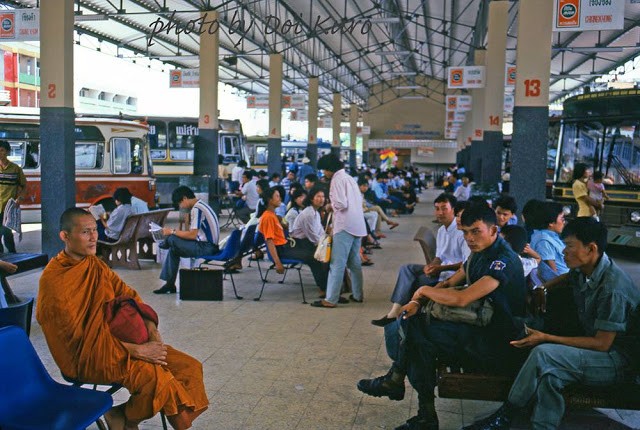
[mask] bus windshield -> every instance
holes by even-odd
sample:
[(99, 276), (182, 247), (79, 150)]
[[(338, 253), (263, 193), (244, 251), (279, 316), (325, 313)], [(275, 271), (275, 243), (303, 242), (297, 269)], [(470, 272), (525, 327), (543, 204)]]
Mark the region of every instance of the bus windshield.
[(640, 127), (639, 120), (628, 120), (612, 122), (594, 121), (566, 121), (563, 125), (561, 147), (561, 153), (556, 174), (556, 182), (571, 183), (575, 163), (584, 163), (592, 167), (593, 171), (601, 171), (611, 185), (640, 185)]

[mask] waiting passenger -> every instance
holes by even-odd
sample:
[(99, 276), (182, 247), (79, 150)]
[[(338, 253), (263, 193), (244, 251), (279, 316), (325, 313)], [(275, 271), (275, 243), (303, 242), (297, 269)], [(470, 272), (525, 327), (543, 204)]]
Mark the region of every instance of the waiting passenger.
[(417, 289), (423, 286), (433, 286), (447, 279), (457, 271), (470, 255), (470, 250), (465, 241), (463, 232), (458, 229), (453, 207), (457, 203), (452, 194), (442, 193), (434, 201), (435, 218), (441, 225), (437, 232), (435, 256), (432, 262), (426, 265), (418, 264), (411, 264), (403, 265), (400, 269), (391, 299), (392, 307), (388, 313), (380, 319), (372, 320), (371, 324), (382, 327), (395, 321), (400, 314), (402, 307), (409, 302)]
[(580, 163), (576, 163), (574, 167), (573, 176), (572, 192), (578, 206), (578, 210), (577, 217), (586, 217), (595, 216), (598, 210), (603, 208), (602, 202), (597, 201), (590, 196), (587, 186), (587, 183), (591, 175), (591, 169), (586, 164)]
[[(301, 260), (309, 265), (317, 285), (322, 291), (326, 291), (327, 275), (327, 267), (314, 258), (315, 247), (310, 239), (304, 240), (307, 234), (312, 237), (314, 229), (317, 229), (314, 218), (309, 219), (312, 225), (308, 226), (306, 216), (301, 220), (297, 220), (300, 226), (296, 233), (302, 239), (296, 240), (294, 244), (285, 238), (284, 230), (275, 212), (282, 202), (280, 191), (276, 188), (270, 188), (262, 194), (266, 204), (266, 208), (260, 216), (259, 231), (264, 237), (267, 248), (273, 260), (276, 272), (281, 274), (285, 272), (281, 259), (294, 259)], [(323, 204), (325, 198), (322, 196)]]
[(257, 175), (252, 170), (247, 170), (242, 173), (242, 178), (243, 184), (240, 191), (236, 192), (241, 198), (243, 200), (236, 211), (237, 216), (243, 223), (247, 223), (249, 221), (251, 213), (256, 211), (259, 198), (259, 195), (256, 188), (256, 183), (258, 179)]
[(528, 242), (530, 242), (532, 235), (534, 231), (540, 223), (540, 219), (543, 209), (543, 207), (545, 202), (541, 200), (531, 199), (523, 206), (521, 216), (525, 226), (527, 232), (528, 238)]
[(301, 189), (296, 189), (291, 196), (291, 200), (288, 206), (289, 207), (285, 216), (284, 220), (290, 231), (292, 230), (295, 220), (302, 211), (304, 210), (305, 206), (304, 204), (307, 197), (307, 193)]
[(137, 424), (163, 411), (174, 429), (189, 429), (193, 420), (205, 410), (209, 404), (205, 390), (201, 362), (182, 352), (178, 351), (163, 342), (155, 323), (145, 318), (150, 341), (142, 344), (132, 344), (121, 341), (112, 334), (105, 318), (105, 304), (117, 297), (126, 297), (142, 302), (138, 293), (122, 281), (105, 263), (95, 256), (98, 234), (95, 220), (92, 215), (80, 208), (70, 208), (63, 213), (60, 220), (60, 237), (66, 248), (49, 262), (41, 276), (37, 301), (36, 318), (42, 329), (52, 355), (63, 375), (83, 382), (100, 384), (113, 383), (124, 386), (131, 394), (128, 401), (111, 409), (105, 415), (109, 429), (138, 429)]
[(562, 205), (554, 202), (543, 202), (539, 216), (539, 223), (532, 236), (531, 247), (535, 252), (539, 254), (544, 264), (541, 264), (538, 270), (538, 274), (543, 281), (549, 280), (557, 276), (568, 272), (570, 270), (565, 263), (563, 252), (565, 245), (561, 239), (560, 236), (565, 226), (565, 217)]
[(468, 430), (509, 430), (514, 415), (517, 411), (533, 404), (531, 419), (532, 429), (557, 429), (565, 410), (562, 391), (568, 385), (577, 383), (595, 386), (617, 384), (630, 380), (632, 367), (637, 366), (640, 355), (639, 307), (640, 303), (640, 292), (629, 276), (612, 261), (605, 252), (607, 243), (607, 231), (605, 225), (592, 218), (577, 218), (566, 225), (561, 236), (565, 244), (564, 257), (571, 271), (546, 284), (548, 289), (565, 286), (572, 289), (576, 306), (580, 310), (579, 323), (585, 335), (577, 337), (566, 337), (529, 329), (527, 337), (510, 343), (517, 348), (533, 348), (515, 380), (509, 393), (507, 402), (492, 415), (464, 428)]
[(391, 230), (399, 226), (399, 223), (393, 221), (387, 216), (382, 208), (367, 199), (369, 188), (369, 181), (365, 178), (358, 179), (358, 185), (362, 195), (363, 201), (363, 210), (366, 219), (367, 213), (372, 212), (378, 215), (375, 222), (375, 228), (372, 229), (377, 237), (382, 238), (386, 237), (381, 230), (381, 222), (384, 221), (389, 226)]
[(514, 225), (518, 223), (516, 214), (517, 210), (517, 204), (515, 198), (506, 194), (502, 194), (495, 202), (493, 206), (494, 206), (496, 214), (497, 220), (497, 225), (499, 229), (506, 225)]
[(113, 198), (117, 207), (108, 215), (108, 218), (103, 217), (98, 220), (98, 240), (109, 242), (115, 242), (118, 240), (123, 229), (127, 218), (134, 213), (131, 203), (131, 194), (125, 188), (118, 188), (114, 193)]
[(455, 190), (454, 195), (458, 201), (464, 201), (468, 200), (471, 196), (472, 188), (470, 181), (469, 173), (462, 176), (461, 185)]
[(509, 244), (513, 250), (519, 256), (523, 266), (524, 276), (527, 277), (533, 269), (537, 268), (542, 258), (527, 244), (527, 235), (526, 231), (523, 227), (516, 225), (507, 225), (500, 230), (500, 234)]
[[(11, 198), (15, 199), (18, 205), (26, 194), (26, 186), (27, 182), (22, 168), (8, 159), (11, 152), (11, 147), (8, 141), (0, 139), (0, 223), (2, 223), (4, 212), (8, 202)], [(16, 253), (16, 248), (12, 230), (4, 226), (0, 226), (0, 234), (9, 253)], [(1, 242), (0, 242), (0, 252), (5, 252)]]
[[(411, 384), (418, 393), (418, 414), (397, 429), (438, 429), (438, 417), (435, 409), (434, 390), (437, 384), (436, 369), (438, 359), (449, 359), (462, 366), (471, 366), (476, 369), (506, 370), (519, 364), (508, 342), (518, 336), (520, 330), (512, 317), (524, 317), (526, 289), (522, 266), (518, 257), (504, 240), (498, 237), (495, 212), (486, 206), (474, 205), (465, 210), (462, 216), (462, 223), (465, 239), (472, 253), (465, 266), (461, 267), (453, 276), (439, 284), (440, 288), (426, 286), (418, 289), (408, 304), (402, 308), (406, 315), (385, 327), (385, 338), (388, 356), (394, 361), (389, 373), (377, 378), (360, 380), (357, 385), (359, 390), (371, 396), (380, 397), (386, 396), (393, 400), (403, 400), (405, 392), (404, 380), (407, 375)], [(493, 300), (494, 314), (488, 326), (482, 327), (464, 323), (438, 320), (432, 317), (428, 322), (419, 310), (429, 300), (446, 305), (463, 307), (486, 296)], [(461, 290), (446, 288), (463, 284), (468, 276), (470, 284), (468, 288)]]
[(167, 282), (162, 287), (153, 291), (156, 294), (176, 293), (176, 281), (181, 257), (197, 257), (216, 254), (219, 250), (218, 244), (220, 230), (217, 216), (210, 206), (196, 197), (192, 190), (184, 185), (173, 190), (172, 197), (173, 209), (190, 210), (190, 228), (186, 231), (181, 231), (164, 227), (162, 231), (165, 238), (158, 247), (169, 250), (159, 278)]
[(119, 190), (125, 190), (123, 191), (131, 196), (131, 205), (134, 214), (138, 214), (145, 213), (149, 212), (149, 208), (147, 204), (144, 200), (138, 198), (132, 195), (127, 187), (117, 188), (116, 192)]

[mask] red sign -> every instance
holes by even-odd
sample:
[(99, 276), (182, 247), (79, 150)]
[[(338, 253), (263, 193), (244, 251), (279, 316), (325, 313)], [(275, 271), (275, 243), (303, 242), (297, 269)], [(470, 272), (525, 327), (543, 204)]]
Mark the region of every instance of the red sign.
[(0, 38), (13, 39), (15, 38), (15, 16), (13, 12), (9, 13), (0, 13)]
[(575, 27), (579, 27), (580, 23), (580, 0), (558, 0), (558, 4), (557, 17), (556, 27), (560, 28)]
[(464, 70), (461, 68), (451, 68), (450, 71), (449, 82), (449, 86), (452, 87), (458, 86), (462, 86), (463, 82)]

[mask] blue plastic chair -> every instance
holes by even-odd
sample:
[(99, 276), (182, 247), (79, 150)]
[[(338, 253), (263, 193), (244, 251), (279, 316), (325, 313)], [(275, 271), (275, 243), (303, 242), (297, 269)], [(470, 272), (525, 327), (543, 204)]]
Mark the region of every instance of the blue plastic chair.
[(23, 329), (29, 337), (30, 333), (31, 321), (33, 305), (33, 297), (26, 300), (15, 304), (10, 304), (6, 307), (0, 307), (0, 327), (17, 326)]
[(47, 372), (26, 335), (25, 331), (17, 327), (5, 327), (0, 330), (0, 401), (0, 427), (4, 430), (44, 429), (61, 430), (78, 430), (85, 429), (112, 407), (112, 398), (108, 393), (84, 389), (55, 382)]
[[(291, 270), (297, 270), (299, 277), (300, 286), (303, 300), (302, 304), (307, 304), (304, 289), (301, 272), (304, 262), (301, 260), (294, 259), (280, 258), (280, 260), (285, 269), (285, 273), (282, 280), (278, 282), (281, 284), (284, 283), (284, 280), (288, 271)], [(275, 269), (275, 264), (272, 264), (267, 270), (263, 279), (262, 285), (260, 293), (258, 297), (254, 298), (254, 301), (260, 301), (263, 294), (265, 285), (267, 282), (267, 278), (270, 270)], [(254, 243), (259, 242), (257, 243), (264, 242), (264, 238), (260, 232), (256, 232), (256, 236), (261, 236), (255, 240), (254, 239)], [(268, 259), (273, 263), (274, 261), (267, 246), (266, 251)]]
[[(237, 257), (239, 255), (241, 242), (241, 236), (242, 230), (237, 229), (232, 232), (223, 249), (218, 253), (214, 255), (202, 256), (198, 257), (205, 260), (201, 265), (210, 263), (212, 261), (224, 262), (223, 267), (227, 269)], [(236, 299), (241, 300), (244, 298), (238, 295), (233, 277), (232, 270), (226, 270), (229, 273)]]

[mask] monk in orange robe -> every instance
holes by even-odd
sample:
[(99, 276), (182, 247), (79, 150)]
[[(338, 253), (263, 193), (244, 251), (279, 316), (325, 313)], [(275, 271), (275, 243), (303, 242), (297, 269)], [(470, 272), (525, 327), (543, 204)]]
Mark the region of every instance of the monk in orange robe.
[(66, 248), (48, 263), (41, 277), (35, 317), (41, 326), (54, 359), (65, 376), (85, 383), (120, 384), (129, 390), (131, 397), (127, 402), (108, 411), (104, 416), (110, 429), (137, 429), (139, 422), (152, 417), (162, 410), (174, 429), (186, 429), (191, 427), (192, 421), (206, 409), (209, 403), (204, 388), (202, 366), (199, 361), (163, 343), (155, 323), (145, 319), (150, 341), (139, 345), (122, 342), (111, 334), (105, 315), (105, 304), (116, 297), (123, 296), (142, 302), (137, 292), (125, 284), (105, 263), (95, 256), (98, 236), (96, 222), (92, 215), (80, 208), (70, 208), (63, 213), (60, 223), (60, 236)]

